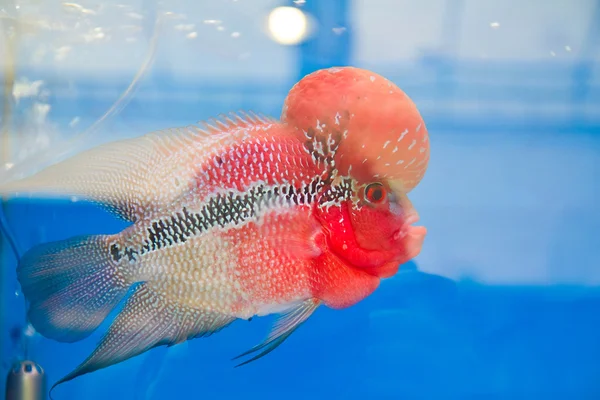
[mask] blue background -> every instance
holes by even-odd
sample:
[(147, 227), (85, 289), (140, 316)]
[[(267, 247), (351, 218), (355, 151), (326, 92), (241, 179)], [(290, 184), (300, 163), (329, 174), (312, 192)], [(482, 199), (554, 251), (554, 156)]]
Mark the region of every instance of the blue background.
[[(465, 1), (447, 1), (441, 24), (442, 50), (425, 51), (409, 62), (357, 60), (352, 53), (360, 33), (354, 30), (356, 1), (308, 1), (299, 8), (311, 14), (322, 29), (304, 44), (288, 48), (293, 57), (283, 79), (255, 80), (233, 76), (229, 79), (177, 74), (168, 41), (161, 43), (152, 71), (144, 77), (130, 103), (86, 144), (194, 122), (229, 111), (252, 110), (278, 117), (287, 91), (300, 77), (319, 68), (349, 64), (369, 68), (393, 80), (408, 93), (422, 111), (431, 139), (431, 163), (425, 178), (411, 197), (429, 231), (421, 256), (403, 266), (399, 275), (384, 281), (376, 293), (352, 308), (337, 311), (321, 308), (278, 349), (261, 360), (236, 370), (230, 359), (263, 340), (273, 320), (268, 318), (240, 321), (216, 335), (169, 348), (161, 348), (60, 386), (53, 395), (58, 399), (272, 398), (571, 398), (600, 398), (600, 155), (599, 1), (584, 1), (591, 21), (584, 27), (576, 56), (532, 59), (505, 58), (485, 59), (463, 57), (451, 51), (462, 39), (452, 36), (465, 10)], [(45, 100), (51, 107), (50, 120), (67, 136), (79, 130), (68, 126), (74, 115), (80, 116), (79, 129), (90, 125), (103, 114), (129, 84), (129, 74), (67, 74), (59, 68), (40, 68), (27, 65), (18, 71), (22, 76), (51, 82), (52, 92)], [(4, 204), (8, 222), (22, 248), (79, 234), (118, 232), (124, 225), (100, 209), (80, 202), (42, 202), (18, 198)], [(3, 240), (1, 278), (1, 378), (18, 352), (11, 334), (24, 326), (23, 302), (15, 275), (15, 260)], [(76, 344), (59, 344), (36, 335), (29, 339), (30, 355), (46, 369), (50, 384), (74, 368), (93, 349), (106, 323), (92, 337)], [(15, 109), (16, 121), (27, 120), (31, 100), (25, 99)], [(330, 27), (347, 27), (345, 34), (333, 35)], [(144, 2), (142, 9), (150, 16), (153, 2)], [(373, 7), (388, 8), (391, 3), (372, 1)], [(224, 58), (213, 62), (234, 63)], [(585, 21), (570, 20), (572, 26)]]

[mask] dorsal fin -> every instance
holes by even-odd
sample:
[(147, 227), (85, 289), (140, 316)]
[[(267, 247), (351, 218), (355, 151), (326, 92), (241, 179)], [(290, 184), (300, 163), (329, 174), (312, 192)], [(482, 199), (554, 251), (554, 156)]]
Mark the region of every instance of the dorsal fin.
[[(180, 157), (172, 164), (164, 165), (176, 153), (182, 155), (187, 152), (196, 152), (202, 147), (207, 148), (227, 142), (237, 140), (237, 136), (215, 136), (241, 128), (247, 128), (258, 124), (275, 123), (273, 119), (253, 113), (240, 113), (230, 113), (227, 118), (214, 119), (180, 128), (171, 128), (152, 132), (139, 137), (111, 142), (80, 153), (70, 158), (55, 164), (29, 177), (16, 181), (0, 184), (0, 196), (19, 194), (65, 198), (76, 197), (101, 203), (126, 220), (135, 221), (143, 215), (145, 209), (162, 196), (167, 196), (169, 192), (182, 189), (165, 187), (166, 182), (157, 182), (160, 178), (160, 174), (191, 173), (189, 168), (176, 164), (186, 162), (186, 157)], [(181, 176), (182, 181), (192, 177)]]
[(219, 134), (232, 129), (249, 127), (253, 125), (273, 123), (277, 123), (278, 121), (271, 117), (258, 113), (252, 112), (239, 111), (237, 112), (231, 112), (227, 114), (221, 114), (217, 117), (210, 118), (207, 120), (198, 122), (199, 129), (207, 134)]

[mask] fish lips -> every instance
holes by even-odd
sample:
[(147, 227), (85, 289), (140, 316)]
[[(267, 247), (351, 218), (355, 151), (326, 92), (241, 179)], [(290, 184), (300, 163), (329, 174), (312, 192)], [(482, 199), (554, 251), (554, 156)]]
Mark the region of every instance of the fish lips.
[(395, 242), (400, 240), (407, 236), (409, 233), (413, 232), (415, 228), (419, 228), (418, 226), (412, 226), (420, 220), (418, 214), (410, 214), (406, 219), (404, 223), (401, 228), (394, 232), (391, 239)]
[(403, 258), (402, 258), (401, 263), (406, 262), (420, 254), (425, 237), (426, 237), (427, 231), (426, 227), (422, 226), (415, 226), (414, 224), (419, 221), (418, 215), (414, 214), (408, 217), (402, 227), (394, 233), (392, 238), (393, 242), (402, 247)]

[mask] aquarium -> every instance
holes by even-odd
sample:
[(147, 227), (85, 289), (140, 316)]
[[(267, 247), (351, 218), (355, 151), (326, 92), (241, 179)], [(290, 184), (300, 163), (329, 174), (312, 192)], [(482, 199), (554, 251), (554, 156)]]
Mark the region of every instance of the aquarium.
[[(93, 279), (109, 282), (108, 274), (93, 272), (78, 281), (80, 304), (66, 304), (74, 268), (51, 280), (35, 267), (53, 243), (87, 235), (115, 235), (130, 228), (142, 209), (171, 207), (168, 182), (177, 182), (192, 163), (183, 156), (172, 164), (148, 161), (147, 180), (136, 180), (139, 163), (173, 145), (195, 160), (206, 150), (191, 151), (189, 136), (168, 143), (178, 126), (190, 131), (221, 114), (244, 115), (244, 129), (278, 133), (272, 155), (285, 157), (279, 137), (296, 137), (306, 116), (318, 116), (316, 127), (304, 130), (312, 159), (345, 171), (352, 179), (369, 165), (384, 171), (413, 171), (403, 162), (383, 162), (400, 151), (415, 151), (415, 164), (426, 168), (409, 190), (393, 188), (384, 174), (380, 177), (388, 193), (411, 199), (396, 203), (416, 211), (427, 233), (416, 257), (392, 258), (391, 273), (359, 271), (379, 286), (357, 301), (345, 301), (357, 287), (338, 276), (322, 292), (323, 306), (299, 306), (282, 322), (276, 304), (264, 303), (259, 313), (237, 313), (232, 324), (214, 320), (208, 336), (185, 340), (173, 339), (182, 314), (190, 325), (209, 317), (194, 308), (172, 312), (155, 306), (132, 308), (129, 317), (139, 323), (116, 332), (130, 338), (118, 351), (150, 349), (118, 363), (107, 351), (95, 370), (58, 385), (51, 393), (53, 399), (281, 398), (290, 399), (409, 399), (522, 398), (591, 399), (600, 397), (600, 62), (600, 1), (486, 0), (211, 0), (78, 0), (74, 1), (0, 0), (0, 75), (2, 83), (0, 126), (0, 226), (0, 395), (12, 399), (48, 399), (50, 388), (87, 358), (119, 315), (127, 296), (99, 290)], [(347, 253), (341, 227), (351, 226), (355, 242), (377, 247), (392, 218), (375, 220), (377, 206), (363, 210), (347, 199), (352, 226), (332, 219), (328, 206), (318, 215), (338, 228), (307, 226), (318, 234), (296, 237), (289, 233), (293, 223), (280, 223), (269, 238), (257, 234), (243, 243), (257, 273), (243, 282), (248, 291), (286, 279), (291, 286), (305, 281), (281, 276), (280, 272), (316, 266), (317, 256), (343, 263), (360, 253)], [(223, 299), (238, 289), (235, 279), (172, 272), (192, 263), (213, 272), (230, 259), (231, 250), (215, 239), (217, 216), (204, 228), (206, 239), (184, 255), (176, 253), (155, 263), (138, 264), (136, 248), (108, 245), (115, 264), (128, 257), (142, 286), (160, 274), (169, 294), (205, 279), (189, 304), (218, 287)], [(57, 177), (85, 176), (78, 182), (99, 197), (115, 205), (121, 217), (78, 193), (54, 197), (2, 192), (2, 188), (55, 166)], [(342, 71), (367, 71), (373, 83), (389, 80), (391, 99), (404, 99), (395, 88), (407, 94), (419, 112), (405, 105), (392, 114), (389, 101), (369, 89), (347, 89), (363, 78), (348, 78), (347, 86), (314, 82), (299, 90), (308, 75), (334, 67)], [(148, 226), (156, 250), (190, 240), (200, 227), (183, 224), (197, 217), (186, 215), (176, 222)], [(268, 168), (251, 149), (239, 162), (213, 158), (211, 194), (224, 190), (230, 168)], [(266, 340), (275, 324), (276, 334), (299, 322), (301, 326), (270, 353), (241, 367), (237, 356)], [(314, 138), (354, 116), (363, 124), (327, 138), (343, 144), (362, 139), (363, 146), (328, 148)], [(406, 117), (415, 122), (404, 142), (383, 143), (384, 130)], [(397, 204), (382, 196), (381, 186), (366, 186), (361, 202)], [(370, 115), (353, 108), (338, 116), (333, 104), (368, 104)], [(298, 251), (268, 263), (265, 249)], [(153, 131), (161, 144), (157, 153), (140, 137)], [(78, 262), (94, 268), (94, 251), (82, 252)], [(290, 210), (302, 209), (308, 199), (297, 193)], [(59, 248), (74, 252), (88, 245), (82, 240)], [(221, 131), (234, 129), (213, 121), (208, 128)], [(87, 174), (86, 165), (100, 162), (96, 174)], [(241, 206), (230, 217), (238, 221), (247, 210)], [(57, 320), (52, 308), (58, 304), (66, 310)], [(375, 265), (375, 256), (364, 257), (361, 266)], [(336, 176), (326, 176), (324, 185), (338, 185)], [(84, 153), (104, 146), (114, 153)], [(279, 175), (296, 173), (295, 163)], [(106, 178), (118, 168), (122, 179)], [(29, 284), (38, 275), (47, 285)], [(360, 190), (341, 185), (353, 197)], [(84, 154), (76, 164), (60, 164)], [(253, 179), (250, 171), (237, 178)], [(103, 304), (119, 300), (114, 309)]]

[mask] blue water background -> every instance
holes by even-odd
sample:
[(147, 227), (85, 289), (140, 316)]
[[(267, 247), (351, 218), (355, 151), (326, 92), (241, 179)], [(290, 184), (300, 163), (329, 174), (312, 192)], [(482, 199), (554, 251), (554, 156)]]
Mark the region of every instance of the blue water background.
[[(216, 335), (172, 347), (156, 349), (128, 361), (69, 382), (55, 390), (56, 399), (283, 398), (290, 399), (553, 398), (600, 398), (600, 108), (597, 26), (593, 24), (582, 40), (578, 57), (539, 61), (462, 59), (442, 52), (429, 52), (406, 64), (355, 62), (352, 57), (352, 2), (335, 0), (330, 8), (306, 6), (325, 27), (348, 26), (349, 35), (331, 39), (324, 33), (295, 49), (296, 62), (283, 80), (214, 79), (181, 77), (170, 72), (169, 61), (159, 55), (153, 72), (145, 78), (130, 105), (102, 127), (104, 137), (128, 137), (171, 126), (180, 126), (233, 110), (252, 110), (278, 117), (287, 91), (301, 75), (321, 67), (349, 64), (369, 68), (393, 80), (410, 95), (422, 111), (431, 139), (431, 161), (427, 175), (411, 197), (429, 231), (421, 256), (403, 266), (399, 275), (384, 281), (375, 294), (349, 309), (333, 311), (322, 307), (277, 350), (257, 362), (235, 370), (231, 358), (260, 342), (266, 335), (273, 319), (239, 321)], [(125, 226), (104, 211), (81, 202), (42, 202), (19, 198), (6, 204), (6, 216), (22, 249), (39, 243), (84, 234), (117, 232)], [(53, 71), (30, 69), (21, 74), (52, 81), (51, 119), (66, 132), (74, 115), (81, 116), (80, 126), (89, 125), (109, 107), (129, 83), (130, 75), (113, 75), (97, 80)], [(51, 384), (86, 358), (107, 326), (106, 322), (91, 338), (76, 344), (62, 344), (36, 336), (30, 342), (31, 356), (45, 368)], [(12, 353), (10, 331), (23, 323), (23, 304), (15, 274), (15, 260), (3, 241), (2, 276), (2, 380)], [(599, 15), (596, 2), (589, 2), (591, 15)], [(452, 26), (451, 7), (446, 12)]]

